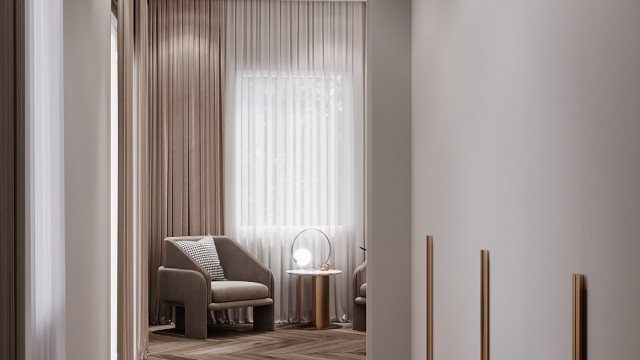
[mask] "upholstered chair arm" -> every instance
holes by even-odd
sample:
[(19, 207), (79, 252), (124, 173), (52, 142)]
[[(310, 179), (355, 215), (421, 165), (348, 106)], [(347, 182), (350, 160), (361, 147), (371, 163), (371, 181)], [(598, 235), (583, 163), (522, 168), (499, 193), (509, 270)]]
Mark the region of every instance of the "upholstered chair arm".
[(198, 271), (173, 268), (168, 268), (161, 266), (158, 270), (158, 295), (161, 300), (174, 303), (181, 303), (187, 306), (200, 306), (204, 309), (209, 304), (211, 296), (210, 294), (211, 288), (210, 282)]
[(211, 283), (205, 278), (201, 272), (193, 270), (173, 268), (168, 268), (161, 266), (158, 270), (158, 293), (159, 299), (171, 304), (180, 306), (180, 309), (176, 308), (176, 327), (183, 327), (185, 331), (185, 336), (190, 337), (204, 339), (207, 337), (207, 314), (208, 310), (207, 306), (210, 302), (211, 298)]
[(367, 264), (366, 259), (354, 272), (353, 277), (354, 281), (353, 282), (355, 288), (354, 289), (354, 293), (356, 294), (356, 298), (357, 297), (363, 296), (360, 294), (360, 289), (363, 284), (367, 282), (366, 277), (366, 266)]
[(184, 237), (168, 237), (163, 240), (163, 259), (162, 263), (165, 268), (170, 268), (190, 270), (196, 271), (202, 274), (208, 285), (211, 283), (211, 278), (210, 274), (178, 245), (175, 241), (197, 241), (203, 238), (203, 236), (186, 236)]
[(214, 239), (220, 260), (225, 276), (228, 280), (257, 282), (263, 284), (269, 288), (269, 297), (273, 299), (274, 293), (274, 279), (271, 271), (243, 247), (234, 240), (223, 236), (214, 236)]
[(353, 282), (355, 297), (353, 307), (353, 330), (366, 330), (366, 296), (362, 296), (367, 294), (361, 294), (361, 286), (367, 282), (366, 275), (366, 261), (361, 265), (354, 271), (352, 284)]

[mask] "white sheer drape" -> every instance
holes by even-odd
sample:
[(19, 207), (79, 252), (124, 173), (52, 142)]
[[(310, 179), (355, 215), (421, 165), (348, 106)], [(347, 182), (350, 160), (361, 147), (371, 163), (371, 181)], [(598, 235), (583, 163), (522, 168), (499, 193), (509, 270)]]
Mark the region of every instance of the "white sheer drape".
[(64, 164), (62, 53), (62, 0), (28, 0), (26, 4), (26, 87), (29, 91), (26, 95), (26, 178), (29, 182), (26, 186), (26, 283), (25, 296), (26, 300), (25, 321), (25, 356), (27, 360), (66, 359), (65, 257)]
[[(296, 279), (286, 274), (286, 270), (296, 268), (289, 253), (292, 240), (299, 231), (311, 227), (324, 231), (331, 239), (333, 251), (330, 261), (331, 267), (344, 272), (331, 280), (331, 320), (345, 321), (351, 318), (352, 289), (349, 284), (353, 271), (362, 261), (363, 252), (357, 248), (362, 242), (363, 195), (364, 29), (365, 4), (357, 2), (239, 1), (225, 2), (227, 71), (227, 92), (225, 121), (226, 157), (226, 233), (236, 239), (273, 271), (276, 286), (275, 317), (277, 321), (293, 321), (296, 317)], [(315, 256), (309, 267), (317, 267), (327, 253), (318, 232), (306, 232), (303, 239)]]

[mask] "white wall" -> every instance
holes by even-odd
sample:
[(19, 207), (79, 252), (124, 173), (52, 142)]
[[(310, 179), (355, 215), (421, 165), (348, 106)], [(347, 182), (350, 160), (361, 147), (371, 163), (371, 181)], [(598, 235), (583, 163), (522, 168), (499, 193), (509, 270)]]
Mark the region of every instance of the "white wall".
[[(571, 356), (571, 273), (580, 272), (586, 274), (588, 291), (588, 357), (594, 359), (635, 359), (640, 351), (640, 312), (635, 309), (640, 292), (640, 242), (637, 235), (640, 229), (640, 91), (640, 17), (640, 3), (628, 1), (465, 1), (413, 0), (412, 42), (413, 274), (425, 274), (424, 234), (435, 235), (434, 356), (438, 359), (470, 359), (479, 355), (479, 249), (491, 250), (491, 355), (493, 359), (563, 359)], [(413, 359), (425, 359), (425, 276), (413, 276)]]
[(64, 56), (64, 120), (66, 248), (66, 293), (67, 359), (108, 359), (110, 334), (110, 247), (109, 126), (110, 2), (103, 0), (64, 0), (63, 10)]
[(367, 354), (369, 359), (411, 359), (411, 219), (411, 57), (411, 0), (367, 0), (367, 103), (367, 233), (368, 255)]

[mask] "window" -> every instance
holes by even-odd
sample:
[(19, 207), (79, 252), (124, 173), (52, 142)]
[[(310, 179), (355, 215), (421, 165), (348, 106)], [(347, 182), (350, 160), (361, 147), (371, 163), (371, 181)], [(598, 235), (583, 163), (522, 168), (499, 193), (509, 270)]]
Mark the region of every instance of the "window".
[(345, 83), (341, 74), (294, 74), (245, 72), (239, 75), (236, 102), (236, 115), (238, 130), (236, 134), (236, 179), (240, 179), (236, 197), (240, 200), (237, 219), (240, 227), (339, 227), (344, 225), (352, 204), (347, 199), (352, 186), (353, 121), (345, 115)]

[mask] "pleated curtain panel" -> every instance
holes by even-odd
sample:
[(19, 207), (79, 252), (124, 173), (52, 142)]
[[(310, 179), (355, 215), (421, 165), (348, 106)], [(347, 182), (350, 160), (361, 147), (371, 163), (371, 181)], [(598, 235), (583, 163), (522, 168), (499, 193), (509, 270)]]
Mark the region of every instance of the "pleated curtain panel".
[[(235, 239), (272, 270), (275, 278), (275, 320), (285, 322), (296, 320), (296, 279), (286, 274), (286, 269), (297, 269), (290, 255), (291, 242), (298, 232), (307, 228), (320, 229), (330, 237), (333, 247), (331, 266), (344, 272), (331, 281), (331, 318), (335, 321), (350, 321), (352, 297), (351, 275), (365, 255), (357, 246), (363, 243), (364, 215), (364, 78), (365, 4), (360, 2), (239, 0), (149, 0), (148, 110), (149, 114), (148, 142), (149, 196), (148, 201), (149, 321), (152, 325), (171, 322), (171, 309), (157, 301), (156, 273), (162, 258), (162, 241), (166, 236), (225, 234)], [(326, 255), (326, 249), (316, 234), (306, 233), (303, 240), (319, 258)], [(235, 322), (252, 321), (251, 313), (243, 309), (230, 311), (228, 320)]]
[(150, 324), (165, 324), (171, 321), (171, 309), (158, 301), (157, 294), (157, 270), (162, 260), (162, 240), (168, 236), (205, 235), (224, 235), (223, 150), (223, 123), (222, 112), (224, 72), (223, 15), (223, 2), (213, 0), (151, 0), (150, 7), (149, 113), (152, 120), (150, 128), (150, 252), (149, 263), (150, 267), (149, 300)]
[(149, 279), (148, 275), (149, 217), (149, 156), (148, 145), (150, 120), (148, 110), (148, 5), (146, 0), (119, 0), (117, 12), (118, 26), (118, 217), (118, 229), (117, 348), (118, 359), (146, 359), (148, 346), (148, 293)]

